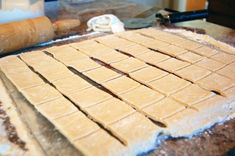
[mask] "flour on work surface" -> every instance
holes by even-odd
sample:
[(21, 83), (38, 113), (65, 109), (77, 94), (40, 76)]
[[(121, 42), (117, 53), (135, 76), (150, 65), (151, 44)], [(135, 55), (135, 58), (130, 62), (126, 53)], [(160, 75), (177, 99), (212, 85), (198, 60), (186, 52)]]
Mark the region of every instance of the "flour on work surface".
[[(235, 58), (233, 54), (225, 49), (221, 50), (171, 33), (151, 28), (129, 31), (64, 45), (26, 53), (15, 56), (10, 56), (0, 59), (0, 68), (4, 74), (33, 107), (55, 126), (58, 131), (65, 136), (70, 143), (78, 150), (85, 155), (91, 156), (96, 155), (136, 155), (147, 152), (155, 148), (157, 143), (168, 136), (175, 137), (190, 137), (217, 123), (223, 122), (234, 116), (235, 108), (235, 93), (234, 78)], [(116, 55), (119, 59), (109, 57)], [(217, 59), (221, 55), (223, 59)]]

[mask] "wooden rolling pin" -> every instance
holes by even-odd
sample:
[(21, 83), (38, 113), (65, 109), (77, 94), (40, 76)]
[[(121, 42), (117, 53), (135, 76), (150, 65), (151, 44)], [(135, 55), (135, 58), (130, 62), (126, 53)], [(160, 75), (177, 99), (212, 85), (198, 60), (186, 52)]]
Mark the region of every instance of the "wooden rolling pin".
[(4, 24), (0, 24), (0, 55), (4, 55), (17, 50), (35, 45), (36, 44), (44, 42), (51, 40), (57, 36), (55, 35), (61, 32), (69, 32), (69, 30), (76, 28), (80, 25), (80, 21), (77, 19), (72, 19), (62, 20), (58, 21), (53, 24), (52, 23), (47, 17), (44, 16), (36, 18), (22, 21)]

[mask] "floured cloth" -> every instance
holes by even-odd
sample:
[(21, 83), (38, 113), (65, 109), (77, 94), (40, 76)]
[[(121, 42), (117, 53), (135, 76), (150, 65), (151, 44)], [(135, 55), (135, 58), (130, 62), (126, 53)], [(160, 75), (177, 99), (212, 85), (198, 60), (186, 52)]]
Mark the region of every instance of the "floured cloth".
[(147, 152), (155, 148), (157, 141), (161, 136), (184, 137), (189, 137), (219, 122), (223, 122), (234, 116), (235, 108), (235, 54), (189, 40), (179, 36), (152, 28), (119, 33), (70, 44), (48, 48), (41, 51), (34, 51), (14, 56), (5, 57), (0, 60), (0, 69), (25, 98), (45, 117), (84, 155), (135, 155)]

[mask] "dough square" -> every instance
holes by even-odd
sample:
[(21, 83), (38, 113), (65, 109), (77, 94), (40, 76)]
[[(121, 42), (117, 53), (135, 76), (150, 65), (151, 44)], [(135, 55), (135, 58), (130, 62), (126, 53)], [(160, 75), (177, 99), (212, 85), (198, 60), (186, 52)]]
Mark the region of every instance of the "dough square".
[(163, 53), (167, 54), (174, 57), (185, 53), (187, 52), (187, 50), (183, 48), (173, 45), (169, 45), (169, 46), (160, 47), (159, 50), (160, 51)]
[(66, 68), (61, 68), (63, 69), (58, 68), (56, 69), (52, 69), (45, 67), (38, 69), (35, 70), (37, 71), (45, 78), (50, 82), (52, 82), (62, 79), (73, 76), (74, 75), (71, 71)]
[[(201, 118), (199, 112), (193, 109), (185, 109), (175, 114), (164, 119), (165, 123), (167, 126), (168, 131), (170, 132), (173, 137), (186, 136), (184, 135), (188, 136), (192, 135), (193, 132), (195, 132), (195, 128), (196, 126), (199, 130), (202, 127), (201, 122)], [(198, 118), (197, 121), (195, 121), (195, 116), (199, 117)]]
[(107, 53), (109, 54), (98, 55), (97, 54), (96, 59), (98, 59), (108, 64), (109, 64), (121, 61), (129, 58), (128, 56), (120, 53), (116, 51), (112, 51), (112, 52)]
[(105, 87), (112, 92), (117, 95), (118, 95), (131, 90), (141, 85), (137, 82), (133, 80), (132, 79), (125, 76), (123, 76), (118, 78), (117, 78), (113, 80), (111, 80), (105, 83), (103, 83), (104, 88)]
[(54, 59), (52, 58), (43, 52), (41, 51), (33, 51), (31, 52), (23, 53), (19, 55), (21, 59), (28, 63), (29, 64), (41, 64), (39, 63), (45, 64), (49, 63), (49, 62)]
[[(124, 39), (131, 40), (129, 38), (134, 38), (136, 36), (136, 33), (134, 33), (134, 31), (125, 31), (125, 32), (119, 32), (114, 34), (116, 36), (120, 37), (120, 38), (124, 38)], [(128, 38), (128, 37), (130, 37)]]
[(93, 45), (98, 43), (93, 39), (89, 39), (89, 40), (80, 41), (73, 43), (69, 44), (70, 46), (78, 50), (83, 47), (85, 48), (89, 48), (92, 44)]
[(98, 58), (100, 56), (111, 55), (115, 53), (117, 53), (117, 51), (113, 49), (110, 48), (102, 51), (97, 51), (96, 53), (92, 53), (91, 55), (88, 55), (93, 58)]
[(76, 93), (70, 93), (66, 96), (70, 99), (78, 106), (81, 108), (84, 108), (89, 107), (102, 102), (111, 98), (113, 97), (109, 94), (95, 87), (90, 87), (90, 88), (80, 91)]
[(110, 124), (120, 120), (131, 114), (135, 112), (135, 110), (130, 106), (126, 103), (117, 99), (113, 98), (109, 100), (108, 100), (91, 107), (85, 108), (85, 111), (96, 120), (98, 121), (106, 126)]
[(89, 57), (88, 59), (84, 59), (76, 61), (69, 62), (67, 65), (66, 63), (66, 65), (75, 69), (79, 72), (83, 72), (87, 71), (101, 67), (102, 66), (91, 59)]
[[(41, 58), (38, 62), (34, 60), (35, 61), (31, 62), (30, 58), (27, 57), (21, 58), (25, 61), (36, 71), (39, 73), (49, 81), (51, 82), (56, 81), (56, 80), (65, 78), (73, 75), (73, 73), (69, 70), (68, 70), (66, 66), (49, 56), (44, 53), (42, 53), (37, 55), (39, 59), (40, 58)], [(23, 55), (26, 56), (28, 55)], [(41, 63), (44, 62), (46, 63)]]
[(170, 59), (164, 61), (157, 64), (155, 65), (170, 72), (174, 72), (175, 71), (183, 68), (191, 64), (188, 63), (174, 58), (170, 58)]
[(192, 52), (186, 52), (186, 53), (179, 55), (176, 57), (187, 62), (191, 63), (195, 63), (203, 59), (204, 57)]
[(117, 69), (125, 73), (130, 73), (134, 71), (138, 70), (147, 66), (145, 63), (134, 58), (128, 58), (128, 59), (115, 63), (113, 63), (110, 65)]
[(160, 128), (159, 128), (153, 124), (150, 120), (143, 115), (137, 112), (125, 118), (110, 125), (111, 130), (115, 133), (118, 134), (127, 145), (138, 144), (139, 146), (137, 147), (144, 147), (145, 142), (149, 142), (149, 140), (152, 140), (152, 137), (156, 137), (155, 135), (158, 133)]
[(82, 152), (83, 155), (90, 156), (100, 156), (119, 155), (124, 155), (124, 150), (127, 148), (123, 145), (117, 140), (105, 131), (101, 129), (96, 132), (89, 135), (78, 140), (76, 140), (72, 141), (72, 142), (77, 149)]
[(170, 98), (167, 98), (167, 97), (155, 103), (150, 105), (150, 106), (145, 107), (142, 111), (148, 116), (152, 119), (159, 122), (163, 122), (163, 119), (172, 115), (185, 109), (185, 106), (178, 102)]
[(195, 84), (191, 84), (191, 85), (172, 95), (171, 96), (171, 97), (180, 102), (184, 103), (186, 105), (192, 105), (208, 98), (213, 95), (215, 94), (211, 92), (201, 88), (197, 85)]
[(121, 98), (122, 99), (128, 103), (129, 103), (135, 108), (139, 110), (140, 110), (145, 107), (163, 98), (164, 96), (161, 94), (149, 88), (142, 85), (128, 92), (119, 95)]
[(45, 85), (42, 85), (26, 89), (24, 89), (20, 90), (20, 91), (29, 102), (34, 105), (38, 105), (61, 97), (63, 96), (54, 88), (48, 84), (43, 84)]
[(132, 45), (136, 43), (134, 43), (129, 41), (118, 37), (114, 35), (108, 35), (106, 36), (95, 38), (95, 40), (107, 46), (111, 47), (115, 49), (118, 49), (118, 47), (127, 47)]
[(220, 69), (224, 66), (226, 65), (224, 64), (219, 62), (211, 59), (205, 58), (204, 59), (194, 64), (196, 65), (203, 68), (213, 71), (219, 70)]
[(95, 132), (99, 130), (100, 130), (100, 128), (96, 123), (91, 120), (81, 112), (77, 110), (77, 111), (71, 114), (55, 119), (53, 122), (58, 130), (68, 138), (68, 139), (72, 141), (73, 140), (79, 139)]
[(202, 45), (196, 42), (190, 40), (186, 40), (180, 44), (179, 45), (180, 47), (190, 50), (194, 50), (198, 48), (202, 47)]
[(36, 105), (36, 109), (44, 116), (49, 120), (52, 121), (55, 119), (75, 112), (78, 111), (76, 107), (69, 101), (66, 98), (62, 97), (57, 99), (41, 104), (42, 105)]
[(134, 72), (130, 73), (130, 77), (131, 77), (136, 80), (142, 83), (147, 84), (152, 81), (163, 77), (170, 73), (168, 73), (155, 67), (149, 66), (147, 67)]
[(145, 43), (149, 42), (153, 42), (154, 40), (154, 39), (144, 36), (134, 32), (131, 32), (124, 34), (120, 37), (125, 38), (128, 40), (129, 40), (133, 42), (137, 42), (135, 43), (141, 44), (145, 46)]
[(224, 106), (228, 104), (227, 102), (226, 104), (226, 98), (221, 96), (215, 95), (211, 97), (194, 105), (194, 107), (200, 111), (206, 111), (211, 113), (207, 113), (212, 119), (209, 119), (207, 116), (207, 120), (209, 120), (209, 121), (213, 119), (214, 119), (215, 115), (214, 113), (216, 113), (216, 115), (219, 115), (218, 110), (223, 111), (227, 111), (223, 108), (228, 109)]
[(5, 73), (6, 77), (14, 84), (17, 89), (23, 89), (32, 87), (44, 84), (44, 81), (36, 74), (32, 72), (27, 70), (26, 72), (17, 72)]
[(227, 64), (231, 63), (235, 61), (235, 55), (230, 54), (222, 52), (220, 52), (215, 55), (210, 58), (213, 59), (217, 61), (222, 63)]
[(163, 47), (169, 46), (169, 43), (158, 40), (153, 40), (149, 42), (143, 42), (142, 44), (147, 47), (155, 50), (160, 50), (162, 46)]
[(175, 72), (177, 75), (192, 82), (195, 82), (212, 73), (210, 71), (200, 67), (193, 65), (189, 65), (191, 66), (186, 67)]
[(44, 50), (52, 54), (54, 58), (55, 57), (57, 60), (61, 60), (60, 61), (65, 63), (66, 65), (66, 63), (71, 61), (83, 59), (88, 58), (88, 56), (77, 50), (69, 46), (61, 46), (61, 47), (51, 51), (52, 50), (46, 50), (48, 49)]
[(235, 82), (235, 72), (231, 71), (229, 67), (227, 66), (226, 66), (221, 69), (215, 72), (230, 79), (234, 82)]
[(187, 81), (171, 74), (168, 75), (160, 79), (152, 81), (147, 85), (151, 86), (154, 89), (166, 95), (167, 96), (168, 96), (173, 93), (177, 92), (177, 91), (182, 89), (189, 85), (190, 83)]
[(89, 71), (82, 73), (94, 81), (100, 84), (116, 78), (121, 76), (120, 74), (108, 68), (104, 67), (102, 67)]
[(235, 62), (232, 63), (227, 66), (228, 69), (234, 72), (235, 72)]
[(0, 69), (5, 73), (10, 73), (14, 74), (13, 73), (17, 74), (19, 72), (25, 72), (26, 70), (28, 71), (29, 69), (27, 65), (21, 60), (16, 56), (6, 56), (8, 57), (4, 57), (0, 59)]
[(223, 92), (221, 92), (233, 86), (234, 84), (235, 83), (230, 80), (230, 79), (225, 77), (221, 75), (219, 75), (215, 73), (212, 74), (202, 79), (197, 82), (201, 87), (209, 90), (212, 90), (220, 92), (223, 94)]
[(225, 96), (229, 98), (234, 98), (235, 92), (235, 86), (232, 87), (224, 91)]
[(170, 58), (169, 56), (156, 52), (152, 51), (148, 51), (150, 52), (147, 52), (143, 54), (141, 54), (135, 57), (147, 63), (149, 63), (155, 65), (160, 62), (161, 62)]
[(138, 44), (136, 44), (126, 47), (118, 47), (118, 51), (119, 50), (133, 56), (137, 56), (144, 53), (151, 51), (151, 50), (146, 47), (143, 46)]
[(7, 64), (2, 64), (0, 65), (0, 69), (3, 73), (12, 75), (16, 75), (23, 72), (27, 73), (32, 72), (29, 67), (25, 64), (24, 66), (19, 65), (16, 63), (9, 63)]
[(114, 50), (106, 46), (96, 42), (97, 41), (89, 40), (91, 41), (87, 40), (87, 41), (83, 41), (81, 42), (75, 43), (72, 45), (71, 46), (75, 48), (80, 50), (82, 52), (88, 55), (89, 56), (94, 56), (98, 54), (102, 54), (106, 53), (111, 50)]
[(201, 47), (193, 50), (193, 51), (200, 55), (208, 57), (210, 57), (218, 53), (219, 51), (213, 48), (207, 47), (208, 46), (203, 46)]
[(186, 39), (183, 38), (169, 33), (159, 30), (158, 30), (154, 28), (146, 28), (148, 29), (144, 29), (138, 30), (139, 33), (155, 38), (155, 39), (164, 41), (171, 44), (174, 43), (180, 43), (186, 40)]
[(73, 76), (58, 80), (53, 82), (53, 84), (58, 90), (64, 94), (72, 93), (78, 91), (91, 87), (92, 85), (88, 82), (77, 75), (73, 75)]

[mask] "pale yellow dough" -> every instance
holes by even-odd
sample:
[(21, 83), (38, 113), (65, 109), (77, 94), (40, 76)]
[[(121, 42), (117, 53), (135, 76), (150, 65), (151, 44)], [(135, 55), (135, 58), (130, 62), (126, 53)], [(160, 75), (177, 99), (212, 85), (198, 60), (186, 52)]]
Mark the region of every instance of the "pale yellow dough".
[(39, 78), (37, 74), (33, 73), (26, 65), (25, 63), (15, 56), (9, 56), (0, 60), (0, 67), (1, 69), (5, 74), (8, 79), (12, 81), (12, 83), (17, 87), (15, 88), (21, 89), (28, 88), (44, 84), (44, 81), (40, 78)]
[(174, 72), (175, 71), (183, 68), (190, 65), (189, 63), (173, 58), (171, 58), (169, 59), (164, 61), (157, 64), (156, 66), (160, 67), (161, 68), (170, 72)]
[(229, 70), (233, 71), (234, 73), (235, 71), (235, 62), (232, 63), (227, 66)]
[(234, 82), (228, 78), (217, 74), (215, 73), (212, 74), (202, 79), (197, 82), (201, 87), (209, 90), (212, 90), (220, 92), (222, 95), (223, 93), (223, 91), (233, 86), (234, 84)]
[(148, 66), (145, 63), (134, 58), (130, 58), (116, 63), (111, 64), (111, 66), (125, 73), (130, 73), (145, 67)]
[(111, 95), (95, 87), (91, 87), (89, 88), (75, 93), (71, 93), (67, 94), (67, 98), (68, 97), (77, 105), (82, 108), (89, 107), (104, 101), (114, 97), (111, 96)]
[(43, 115), (48, 119), (51, 121), (52, 121), (57, 118), (68, 115), (69, 114), (73, 113), (77, 111), (77, 108), (70, 102), (65, 98), (63, 97), (50, 101), (46, 102), (40, 105), (36, 105), (36, 109)]
[(194, 50), (198, 48), (202, 47), (202, 45), (196, 42), (189, 40), (185, 40), (184, 42), (177, 44), (178, 46), (189, 50)]
[(142, 42), (143, 45), (151, 49), (155, 50), (159, 50), (163, 47), (169, 46), (171, 44), (158, 40), (152, 40), (154, 41), (146, 42)]
[(105, 45), (115, 49), (118, 49), (118, 47), (128, 47), (134, 44), (136, 43), (134, 43), (129, 41), (118, 37), (113, 35), (108, 35), (106, 36), (101, 37), (94, 39), (97, 41)]
[(235, 72), (231, 71), (229, 67), (227, 66), (225, 66), (225, 67), (215, 72), (230, 79), (234, 82), (235, 82)]
[(83, 41), (79, 43), (74, 43), (72, 46), (77, 49), (78, 49), (82, 52), (89, 56), (95, 56), (104, 54), (110, 52), (108, 51), (112, 51), (113, 49), (106, 46), (98, 43), (94, 41)]
[(170, 45), (168, 46), (160, 47), (159, 50), (164, 53), (174, 57), (178, 56), (178, 55), (186, 53), (188, 51), (186, 49), (178, 47), (174, 45)]
[(164, 122), (164, 118), (168, 117), (178, 112), (179, 112), (186, 108), (185, 107), (184, 105), (170, 98), (165, 98), (144, 108), (142, 111), (148, 116), (152, 119), (156, 121)]
[(192, 105), (208, 98), (212, 96), (213, 95), (215, 94), (211, 92), (203, 89), (198, 86), (198, 85), (193, 84), (189, 86), (174, 94), (172, 96), (174, 99), (183, 103), (186, 105)]
[(144, 86), (141, 86), (134, 89), (129, 92), (122, 94), (119, 95), (122, 99), (128, 103), (129, 103), (135, 108), (139, 110), (140, 110), (145, 107), (163, 98), (164, 97), (163, 95)]
[(170, 73), (168, 73), (155, 67), (149, 66), (147, 67), (134, 72), (130, 73), (130, 77), (131, 77), (136, 80), (142, 83), (147, 84), (152, 81), (163, 77)]
[(210, 71), (200, 67), (193, 65), (191, 65), (175, 72), (178, 75), (183, 78), (188, 80), (192, 82), (195, 82), (205, 77), (210, 74), (212, 73)]
[(17, 74), (19, 72), (26, 72), (26, 70), (29, 70), (26, 64), (22, 61), (16, 56), (7, 56), (9, 57), (5, 57), (1, 58), (0, 63), (0, 69), (5, 73)]
[(35, 57), (39, 59), (40, 57), (40, 61), (34, 61), (35, 58), (28, 57), (32, 55), (34, 55), (30, 53), (26, 54), (20, 56), (23, 60), (37, 72), (39, 73), (49, 81), (51, 82), (56, 81), (56, 80), (65, 78), (73, 75), (73, 73), (66, 68), (63, 64), (57, 61), (53, 58), (49, 56), (44, 53), (40, 52)]
[(137, 56), (141, 54), (146, 53), (150, 51), (151, 51), (151, 50), (145, 47), (138, 44), (136, 44), (131, 46), (125, 47), (118, 47), (118, 51), (119, 50), (133, 56)]
[(218, 53), (219, 51), (215, 49), (209, 48), (211, 47), (203, 46), (201, 47), (193, 50), (193, 51), (200, 55), (207, 57), (213, 56), (214, 55)]
[(120, 77), (116, 79), (109, 81), (103, 84), (103, 86), (104, 86), (108, 89), (113, 93), (117, 95), (118, 95), (133, 89), (141, 85), (137, 82), (133, 80), (132, 79), (125, 76), (121, 76), (123, 77)]
[(51, 86), (47, 84), (43, 84), (43, 85), (38, 86), (20, 90), (23, 95), (25, 96), (28, 101), (34, 105), (38, 105), (55, 99), (59, 98), (63, 97), (62, 96), (56, 89)]
[(77, 149), (78, 148), (84, 155), (89, 156), (104, 156), (117, 155), (115, 156), (123, 155), (125, 150), (126, 150), (126, 147), (123, 145), (117, 140), (109, 134), (103, 130), (102, 129), (98, 131), (80, 139), (73, 141), (73, 143)]
[(96, 123), (91, 120), (81, 112), (77, 110), (73, 113), (67, 115), (53, 120), (53, 122), (61, 132), (62, 133), (70, 140), (74, 140), (79, 139), (83, 137), (85, 137), (99, 130), (100, 130), (100, 128)]
[(180, 55), (179, 55), (176, 57), (190, 63), (195, 63), (203, 59), (204, 57), (192, 52), (187, 52), (185, 53), (184, 53)]
[(160, 129), (155, 125), (147, 118), (143, 115), (137, 112), (117, 122), (110, 125), (112, 130), (115, 132), (118, 132), (118, 135), (124, 140), (125, 140), (127, 145), (139, 144), (138, 148), (141, 148), (141, 144), (144, 144), (144, 142), (150, 139), (152, 139), (152, 137), (155, 137), (157, 133)]
[(67, 64), (66, 65), (75, 69), (80, 72), (84, 72), (87, 71), (101, 67), (102, 66), (89, 58), (88, 59), (84, 59), (76, 61), (70, 62)]
[(77, 75), (73, 75), (73, 76), (66, 78), (55, 81), (53, 83), (58, 90), (64, 94), (72, 93), (78, 91), (91, 87), (92, 85), (85, 80), (80, 77)]
[(95, 58), (104, 62), (108, 64), (109, 64), (121, 61), (129, 58), (129, 57), (116, 51), (110, 51), (109, 53), (95, 56)]
[(159, 53), (152, 51), (148, 51), (150, 52), (147, 52), (143, 54), (141, 54), (135, 57), (138, 58), (140, 60), (145, 61), (143, 62), (149, 63), (155, 65), (157, 65), (157, 63), (161, 62), (170, 58), (169, 56)]
[(186, 39), (183, 38), (179, 36), (175, 35), (159, 30), (158, 30), (155, 28), (150, 28), (146, 29), (142, 29), (138, 31), (137, 29), (137, 32), (151, 37), (155, 39), (170, 43), (176, 45), (177, 43), (181, 43), (185, 41)]
[(160, 79), (152, 81), (147, 85), (151, 86), (154, 89), (168, 96), (184, 88), (190, 84), (189, 82), (174, 75), (170, 74)]
[(26, 72), (21, 72), (23, 71), (19, 72), (13, 74), (9, 73), (10, 74), (6, 73), (5, 73), (8, 79), (12, 81), (11, 82), (15, 85), (17, 89), (23, 89), (32, 87), (42, 85), (44, 84), (44, 81), (40, 78), (39, 78), (37, 74), (30, 72), (32, 71)]
[(65, 46), (61, 46), (53, 50), (52, 50), (49, 48), (44, 50), (52, 54), (53, 56), (54, 57), (59, 60), (66, 63), (77, 60), (88, 58), (88, 56), (77, 50), (67, 45)]
[(102, 67), (89, 71), (82, 73), (94, 81), (101, 84), (102, 83), (106, 82), (113, 79), (117, 78), (121, 76), (120, 74), (108, 68), (104, 67)]
[(227, 64), (231, 63), (235, 61), (235, 55), (230, 54), (222, 52), (218, 53), (210, 58), (213, 59), (217, 61), (222, 63)]
[(194, 64), (196, 65), (203, 68), (213, 71), (219, 70), (220, 69), (226, 65), (224, 64), (219, 62), (212, 59), (204, 58), (204, 59)]
[(89, 114), (94, 118), (106, 126), (117, 121), (122, 119), (131, 114), (135, 112), (135, 110), (126, 103), (121, 101), (118, 99), (113, 98), (113, 99), (108, 100), (96, 105), (91, 107), (85, 108), (85, 111)]

